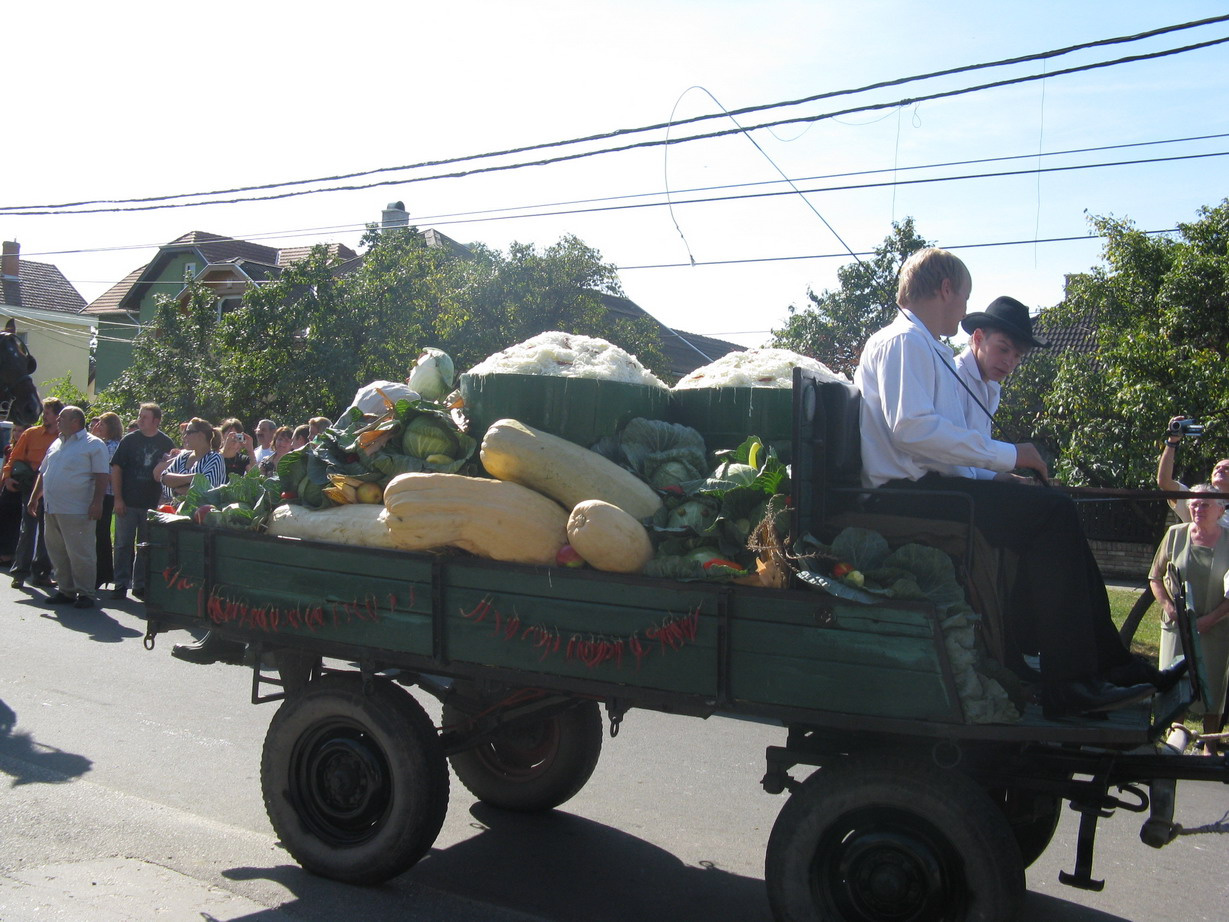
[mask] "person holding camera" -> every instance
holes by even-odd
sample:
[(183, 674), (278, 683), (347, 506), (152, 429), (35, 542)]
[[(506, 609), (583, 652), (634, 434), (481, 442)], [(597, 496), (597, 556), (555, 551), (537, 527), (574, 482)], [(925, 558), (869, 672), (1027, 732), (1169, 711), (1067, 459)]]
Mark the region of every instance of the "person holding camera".
[(245, 433), (243, 423), (236, 418), (228, 418), (221, 423), (222, 440), (221, 451), (227, 477), (231, 474), (245, 475), (253, 462), (252, 453), (254, 449), (254, 443), (251, 437)]
[[(1174, 599), (1182, 587), (1170, 583), (1169, 564), (1174, 564), (1190, 591), (1185, 603), (1196, 619), (1195, 628), (1201, 636), (1200, 644), (1209, 690), (1209, 701), (1192, 707), (1192, 714), (1202, 714), (1203, 734), (1218, 734), (1223, 726), (1223, 704), (1229, 684), (1229, 531), (1221, 523), (1226, 505), (1224, 501), (1209, 495), (1224, 491), (1211, 484), (1200, 484), (1192, 489), (1190, 499), (1183, 501), (1188, 522), (1171, 526), (1158, 547), (1149, 575), (1149, 582), (1162, 610), (1161, 667), (1166, 668), (1183, 650), (1177, 627), (1177, 613)], [(1204, 742), (1204, 754), (1211, 755), (1218, 753), (1214, 743)]]
[[(1202, 426), (1198, 426), (1188, 416), (1177, 416), (1170, 420), (1163, 442), (1157, 470), (1157, 487), (1165, 491), (1187, 491), (1188, 487), (1175, 479), (1174, 474), (1176, 450), (1185, 435), (1202, 435)], [(1217, 492), (1229, 493), (1229, 457), (1216, 462), (1208, 479)], [(1190, 523), (1191, 516), (1186, 503), (1170, 499), (1169, 504), (1181, 522)], [(1229, 510), (1220, 517), (1219, 525), (1224, 528), (1229, 528)]]

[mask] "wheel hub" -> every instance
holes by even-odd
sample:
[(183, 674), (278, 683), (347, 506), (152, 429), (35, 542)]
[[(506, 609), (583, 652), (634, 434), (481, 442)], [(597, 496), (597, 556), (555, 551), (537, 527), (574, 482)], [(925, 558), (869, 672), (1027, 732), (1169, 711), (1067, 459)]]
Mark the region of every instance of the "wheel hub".
[(390, 773), (386, 757), (374, 740), (357, 727), (331, 724), (305, 737), (292, 759), (291, 795), (304, 822), (316, 837), (335, 847), (351, 847), (362, 843), (377, 833), (381, 819), (389, 808), (392, 794)]

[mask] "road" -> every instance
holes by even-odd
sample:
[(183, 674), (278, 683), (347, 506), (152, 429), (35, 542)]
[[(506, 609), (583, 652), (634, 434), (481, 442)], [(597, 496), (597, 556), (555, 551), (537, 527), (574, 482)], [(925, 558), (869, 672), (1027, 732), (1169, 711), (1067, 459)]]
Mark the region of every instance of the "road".
[[(762, 866), (765, 844), (783, 799), (761, 792), (764, 746), (784, 742), (780, 728), (716, 718), (705, 721), (637, 711), (629, 714), (586, 788), (561, 809), (537, 816), (507, 814), (477, 803), (454, 779), (448, 819), (433, 849), (417, 867), (386, 885), (363, 890), (303, 873), (278, 844), (264, 813), (257, 774), (263, 735), (276, 705), (250, 705), (250, 673), (238, 667), (198, 667), (168, 656), (175, 634), (160, 636), (155, 651), (144, 650), (137, 601), (92, 611), (49, 608), (38, 590), (12, 590), (5, 580), (0, 590), (0, 920), (28, 920), (330, 920), (338, 918), (475, 922), (674, 920), (769, 920)], [(1055, 842), (1030, 871), (1022, 918), (1031, 922), (1145, 922), (1223, 920), (1229, 835), (1190, 836), (1156, 852), (1137, 841), (1140, 816), (1120, 813), (1102, 823), (1093, 875), (1107, 879), (1104, 893), (1088, 893), (1061, 886), (1056, 875), (1073, 865), (1076, 816), (1068, 810)], [(1214, 822), (1229, 809), (1229, 788), (1186, 783), (1179, 791), (1178, 821), (1189, 827)]]

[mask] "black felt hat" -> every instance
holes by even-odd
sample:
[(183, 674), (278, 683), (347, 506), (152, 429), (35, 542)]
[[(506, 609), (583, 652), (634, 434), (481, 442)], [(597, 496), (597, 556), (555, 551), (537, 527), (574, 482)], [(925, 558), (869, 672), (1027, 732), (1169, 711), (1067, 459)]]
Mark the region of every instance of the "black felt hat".
[(1002, 330), (1014, 339), (1031, 347), (1048, 347), (1050, 344), (1044, 340), (1034, 336), (1028, 309), (1025, 305), (1013, 298), (1005, 296), (999, 296), (984, 311), (969, 314), (962, 320), (961, 325), (966, 332), (971, 334), (975, 329), (981, 328)]

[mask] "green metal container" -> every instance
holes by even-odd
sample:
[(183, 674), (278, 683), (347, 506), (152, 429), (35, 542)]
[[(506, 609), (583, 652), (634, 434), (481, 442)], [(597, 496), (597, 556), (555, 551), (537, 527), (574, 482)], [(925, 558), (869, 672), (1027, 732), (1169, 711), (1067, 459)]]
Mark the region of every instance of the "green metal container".
[(461, 374), (460, 391), (465, 403), (464, 411), (471, 421), (470, 434), (480, 440), (492, 423), (503, 418), (510, 418), (587, 447), (606, 436), (613, 435), (632, 418), (668, 419), (672, 392), (664, 388), (596, 379), (517, 374), (495, 374), (479, 375)]
[(782, 461), (789, 464), (792, 444), (792, 390), (779, 388), (723, 387), (676, 390), (672, 392), (672, 412), (671, 421), (692, 427), (701, 433), (709, 452), (735, 448), (752, 435), (758, 436), (764, 443), (773, 447)]

